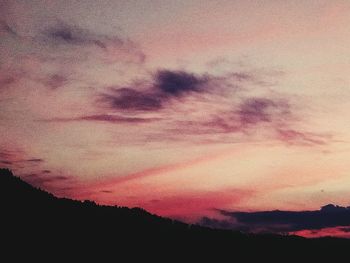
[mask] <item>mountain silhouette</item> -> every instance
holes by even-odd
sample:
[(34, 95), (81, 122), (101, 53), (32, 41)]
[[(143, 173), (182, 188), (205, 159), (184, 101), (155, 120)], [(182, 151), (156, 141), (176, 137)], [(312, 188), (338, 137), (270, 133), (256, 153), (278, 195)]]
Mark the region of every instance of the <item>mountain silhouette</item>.
[(33, 187), (19, 178), (14, 176), (10, 170), (0, 169), (1, 240), (3, 240), (2, 251), (11, 251), (12, 258), (19, 255), (30, 257), (34, 255), (36, 259), (41, 258), (48, 253), (51, 257), (69, 258), (90, 259), (94, 256), (100, 259), (108, 256), (120, 261), (122, 257), (126, 256), (130, 259), (135, 257), (156, 259), (164, 256), (163, 260), (174, 259), (184, 261), (189, 258), (218, 260), (225, 257), (233, 261), (237, 259), (250, 259), (254, 258), (285, 261), (289, 259), (301, 260), (323, 258), (327, 256), (332, 260), (346, 252), (350, 245), (350, 240), (334, 238), (307, 239), (303, 237), (261, 234), (247, 234), (226, 230), (218, 230), (194, 225), (190, 225), (173, 220), (153, 215), (140, 208), (131, 208), (99, 205), (91, 201), (79, 201), (56, 197), (49, 193)]

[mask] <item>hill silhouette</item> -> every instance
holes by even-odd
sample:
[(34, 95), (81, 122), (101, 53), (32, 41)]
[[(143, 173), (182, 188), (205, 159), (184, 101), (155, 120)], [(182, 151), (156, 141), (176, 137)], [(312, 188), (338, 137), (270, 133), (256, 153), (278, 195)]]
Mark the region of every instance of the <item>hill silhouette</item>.
[(334, 238), (309, 239), (293, 236), (245, 234), (228, 230), (217, 230), (195, 225), (190, 225), (173, 220), (153, 215), (142, 209), (111, 206), (102, 206), (90, 201), (79, 201), (56, 197), (49, 193), (33, 187), (14, 175), (8, 169), (0, 169), (1, 240), (6, 245), (2, 246), (3, 251), (12, 251), (12, 257), (20, 255), (34, 255), (37, 259), (49, 252), (52, 257), (72, 258), (69, 254), (81, 259), (96, 256), (100, 258), (107, 256), (119, 259), (123, 256), (145, 258), (158, 258), (164, 255), (164, 260), (177, 258), (179, 260), (194, 258), (198, 260), (211, 257), (216, 260), (227, 256), (233, 261), (237, 259), (252, 259), (257, 257), (261, 260), (265, 259), (282, 261), (293, 260), (315, 259), (327, 256), (332, 260), (346, 252), (350, 245), (350, 240)]

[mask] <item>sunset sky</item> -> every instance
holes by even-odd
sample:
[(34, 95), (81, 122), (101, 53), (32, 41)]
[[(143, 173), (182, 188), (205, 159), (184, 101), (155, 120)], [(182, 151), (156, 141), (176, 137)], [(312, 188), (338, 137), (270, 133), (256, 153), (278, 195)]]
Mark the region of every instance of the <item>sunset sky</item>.
[[(141, 207), (153, 213), (194, 223), (204, 217), (222, 220), (225, 214), (218, 211), (317, 210), (322, 206), (331, 203), (346, 207), (350, 205), (350, 120), (350, 0), (322, 1), (247, 0), (223, 1), (189, 0), (89, 1), (58, 0), (0, 1), (0, 166), (9, 168), (24, 180), (60, 196), (78, 199), (90, 199), (103, 204)], [(334, 229), (327, 228), (328, 233), (334, 233)]]

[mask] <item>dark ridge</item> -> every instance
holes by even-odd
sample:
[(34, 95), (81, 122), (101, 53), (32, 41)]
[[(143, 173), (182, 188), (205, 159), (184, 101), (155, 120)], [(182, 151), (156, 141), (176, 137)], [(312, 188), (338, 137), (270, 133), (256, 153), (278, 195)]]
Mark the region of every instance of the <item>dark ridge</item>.
[[(77, 259), (81, 260), (95, 258), (102, 262), (104, 258), (111, 257), (113, 261), (128, 262), (134, 258), (161, 260), (165, 262), (175, 259), (179, 262), (195, 259), (212, 259), (217, 262), (224, 258), (230, 261), (251, 260), (257, 257), (260, 260), (275, 260), (279, 262), (284, 262), (291, 259), (298, 260), (325, 258), (334, 259), (346, 252), (350, 245), (350, 240), (334, 238), (309, 239), (293, 236), (245, 234), (227, 230), (217, 230), (193, 225), (189, 225), (173, 220), (153, 215), (140, 208), (130, 208), (114, 206), (102, 206), (90, 201), (77, 201), (64, 198), (58, 198), (51, 194), (33, 187), (14, 175), (8, 169), (0, 169), (0, 196), (1, 220), (0, 237), (3, 242), (2, 251), (7, 252), (12, 251), (11, 258), (24, 255), (25, 258), (46, 259), (48, 263), (53, 259), (62, 258), (61, 262)], [(123, 260), (126, 255), (128, 260)]]

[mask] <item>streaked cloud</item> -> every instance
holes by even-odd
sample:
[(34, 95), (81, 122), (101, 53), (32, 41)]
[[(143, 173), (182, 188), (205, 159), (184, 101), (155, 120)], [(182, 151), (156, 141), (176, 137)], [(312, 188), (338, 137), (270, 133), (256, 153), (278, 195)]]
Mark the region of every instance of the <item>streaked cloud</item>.
[(113, 114), (114, 115), (102, 114), (100, 115), (92, 115), (82, 116), (70, 118), (61, 118), (43, 119), (38, 121), (45, 122), (64, 122), (85, 121), (102, 122), (111, 123), (146, 123), (161, 120), (158, 118), (147, 118), (131, 117), (127, 117), (119, 115)]

